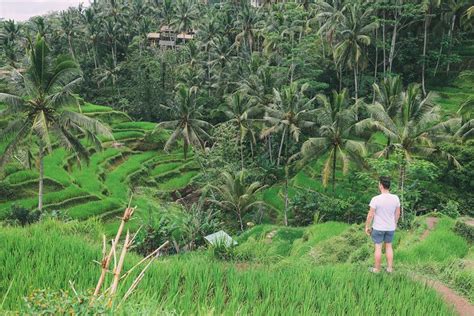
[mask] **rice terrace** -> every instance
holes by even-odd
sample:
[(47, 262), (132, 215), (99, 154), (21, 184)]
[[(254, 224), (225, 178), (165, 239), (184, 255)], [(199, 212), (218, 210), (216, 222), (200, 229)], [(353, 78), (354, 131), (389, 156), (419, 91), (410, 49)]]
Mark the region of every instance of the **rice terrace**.
[(388, 0), (73, 0), (1, 1), (0, 13), (0, 315), (474, 315), (474, 2), (467, 0), (434, 1)]

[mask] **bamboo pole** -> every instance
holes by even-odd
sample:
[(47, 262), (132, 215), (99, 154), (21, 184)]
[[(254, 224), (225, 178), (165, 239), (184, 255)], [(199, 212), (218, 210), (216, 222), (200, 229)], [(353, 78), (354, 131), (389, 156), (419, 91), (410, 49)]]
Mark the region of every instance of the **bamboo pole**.
[(108, 305), (109, 309), (112, 305), (113, 299), (117, 290), (118, 285), (120, 278), (121, 271), (123, 267), (124, 262), (127, 251), (131, 245), (130, 240), (130, 234), (128, 230), (125, 239), (120, 256), (118, 263), (116, 267), (113, 272), (113, 278), (112, 285), (110, 289)]
[[(103, 257), (101, 263), (102, 269), (101, 274), (95, 289), (91, 302), (93, 302), (94, 298), (98, 295), (103, 284), (110, 264), (111, 259), (115, 252), (115, 248), (118, 243), (125, 225), (129, 220), (133, 214), (136, 208), (131, 208), (130, 206), (132, 197), (131, 196), (128, 206), (125, 210), (121, 220), (121, 224), (120, 225), (110, 250), (107, 256), (105, 256), (106, 251), (104, 245), (103, 252)], [(105, 240), (105, 235), (103, 239)], [(105, 246), (105, 241), (104, 243)]]

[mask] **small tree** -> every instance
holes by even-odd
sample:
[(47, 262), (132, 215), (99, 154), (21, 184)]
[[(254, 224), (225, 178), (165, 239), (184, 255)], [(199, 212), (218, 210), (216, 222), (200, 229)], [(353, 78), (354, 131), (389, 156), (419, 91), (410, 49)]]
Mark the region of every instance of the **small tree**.
[(254, 182), (248, 185), (245, 183), (245, 171), (242, 170), (233, 174), (226, 172), (222, 172), (222, 184), (219, 186), (213, 186), (220, 196), (220, 200), (211, 199), (211, 202), (216, 204), (226, 211), (233, 212), (237, 215), (241, 231), (243, 231), (244, 227), (242, 218), (256, 206), (260, 204), (264, 204), (263, 201), (259, 201), (257, 195), (265, 186), (263, 186), (258, 182)]

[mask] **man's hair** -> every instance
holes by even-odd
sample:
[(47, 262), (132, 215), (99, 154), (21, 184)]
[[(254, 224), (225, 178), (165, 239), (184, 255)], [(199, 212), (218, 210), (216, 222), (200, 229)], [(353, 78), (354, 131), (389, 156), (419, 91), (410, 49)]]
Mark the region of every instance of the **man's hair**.
[(389, 189), (390, 189), (391, 181), (390, 177), (386, 176), (380, 176), (379, 181), (379, 183), (384, 187), (382, 188)]

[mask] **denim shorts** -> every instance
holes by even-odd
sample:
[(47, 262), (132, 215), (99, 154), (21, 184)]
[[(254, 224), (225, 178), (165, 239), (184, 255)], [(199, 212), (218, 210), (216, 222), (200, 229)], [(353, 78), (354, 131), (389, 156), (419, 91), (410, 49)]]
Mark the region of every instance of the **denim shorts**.
[(374, 243), (379, 244), (383, 242), (388, 243), (392, 243), (394, 236), (395, 231), (381, 231), (374, 229), (373, 228), (371, 235), (372, 239)]

